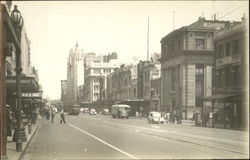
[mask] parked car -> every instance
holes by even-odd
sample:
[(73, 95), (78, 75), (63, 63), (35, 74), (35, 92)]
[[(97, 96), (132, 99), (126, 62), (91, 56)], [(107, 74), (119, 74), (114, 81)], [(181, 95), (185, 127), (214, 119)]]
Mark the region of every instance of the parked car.
[(92, 115), (96, 115), (97, 113), (95, 109), (90, 109), (90, 110), (89, 114)]
[(83, 113), (89, 113), (89, 109), (88, 108), (84, 108), (83, 111)]
[(84, 108), (80, 108), (80, 112), (84, 112)]
[(150, 112), (148, 118), (148, 122), (151, 123), (162, 123), (163, 125), (164, 121), (164, 117), (162, 117), (160, 112)]
[(109, 110), (107, 109), (103, 109), (102, 114), (105, 115), (109, 115)]

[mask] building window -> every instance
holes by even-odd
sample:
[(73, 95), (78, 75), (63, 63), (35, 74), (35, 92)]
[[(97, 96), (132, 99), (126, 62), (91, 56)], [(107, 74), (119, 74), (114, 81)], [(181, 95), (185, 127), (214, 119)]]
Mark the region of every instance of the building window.
[(239, 54), (239, 40), (237, 39), (233, 41), (233, 53), (231, 54)]
[(172, 97), (171, 99), (172, 111), (175, 110), (176, 106), (176, 104), (175, 97)]
[(174, 69), (173, 67), (170, 71), (170, 76), (171, 80), (170, 84), (171, 82), (171, 89), (172, 91), (175, 90), (175, 79), (176, 81)]
[(164, 54), (167, 55), (168, 53), (168, 46), (166, 44), (164, 47)]
[(234, 66), (233, 69), (233, 85), (239, 85), (240, 83), (240, 67), (238, 66)]
[(220, 88), (221, 88), (222, 84), (222, 69), (218, 69), (217, 73), (216, 77), (217, 75), (217, 87)]
[(128, 85), (127, 78), (125, 78), (125, 87)]
[(230, 42), (226, 43), (226, 50), (225, 48), (226, 54), (225, 52), (226, 56), (230, 56), (231, 55), (230, 50), (231, 52), (230, 47)]
[(225, 70), (225, 84), (226, 86), (230, 86), (230, 71), (229, 67), (226, 67)]
[(205, 49), (205, 39), (196, 39), (196, 49)]
[(218, 54), (217, 58), (222, 58), (224, 53), (224, 50), (223, 45), (219, 45), (218, 50)]
[(134, 96), (135, 98), (137, 94), (136, 93), (136, 88), (134, 88)]
[(195, 93), (196, 97), (201, 97), (202, 95), (202, 82), (197, 82), (195, 85)]
[(178, 49), (181, 49), (181, 40), (178, 40)]

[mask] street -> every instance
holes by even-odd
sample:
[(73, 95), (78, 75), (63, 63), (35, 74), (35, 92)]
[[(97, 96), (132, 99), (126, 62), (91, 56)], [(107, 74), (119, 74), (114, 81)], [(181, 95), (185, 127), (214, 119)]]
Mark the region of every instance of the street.
[(40, 120), (40, 124), (37, 132), (34, 136), (25, 153), (22, 160), (53, 159), (174, 159), (193, 159), (197, 158), (220, 159), (226, 159), (231, 158), (235, 159), (248, 157), (248, 135), (247, 131), (230, 130), (198, 127), (179, 124), (148, 124), (145, 118), (136, 119), (132, 117), (129, 119), (115, 119), (110, 116), (100, 115), (92, 115), (80, 113), (80, 116), (74, 116), (66, 115), (66, 124), (59, 124), (59, 115), (57, 113), (54, 124), (44, 118)]

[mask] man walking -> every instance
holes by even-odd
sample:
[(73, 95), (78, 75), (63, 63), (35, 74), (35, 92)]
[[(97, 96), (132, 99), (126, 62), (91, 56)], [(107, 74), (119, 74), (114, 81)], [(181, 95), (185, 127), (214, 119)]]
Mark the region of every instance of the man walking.
[(60, 116), (61, 116), (60, 124), (61, 124), (63, 123), (61, 122), (66, 123), (65, 120), (65, 115), (62, 109)]
[(56, 113), (54, 108), (52, 108), (51, 115), (51, 122), (53, 123), (54, 122), (54, 118)]

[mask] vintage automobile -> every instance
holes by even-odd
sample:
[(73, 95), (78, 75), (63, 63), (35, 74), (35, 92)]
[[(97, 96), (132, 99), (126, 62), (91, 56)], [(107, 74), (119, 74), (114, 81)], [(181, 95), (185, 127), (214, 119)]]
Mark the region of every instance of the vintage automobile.
[(109, 115), (110, 114), (108, 109), (103, 109), (102, 114), (105, 115)]
[(83, 113), (89, 113), (89, 109), (87, 108), (83, 108)]
[(96, 115), (97, 114), (96, 110), (92, 108), (91, 110), (90, 108), (89, 114), (92, 115)]
[(164, 117), (162, 117), (160, 112), (157, 112), (153, 111), (155, 112), (150, 112), (148, 118), (148, 122), (151, 123), (162, 123), (163, 125), (164, 121)]

